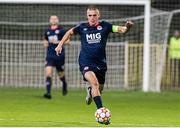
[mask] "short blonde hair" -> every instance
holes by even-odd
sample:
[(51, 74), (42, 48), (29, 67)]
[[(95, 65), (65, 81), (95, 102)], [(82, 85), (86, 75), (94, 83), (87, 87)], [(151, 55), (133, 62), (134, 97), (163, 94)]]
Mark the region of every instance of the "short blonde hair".
[(51, 15), (50, 14), (49, 19), (52, 17), (57, 17), (59, 19), (57, 15)]
[(98, 12), (100, 15), (99, 9), (94, 5), (90, 5), (89, 7), (88, 5), (87, 11), (90, 10), (94, 10)]
[(98, 10), (98, 8), (94, 5), (90, 5), (89, 7), (88, 5), (87, 11), (88, 9), (91, 10)]

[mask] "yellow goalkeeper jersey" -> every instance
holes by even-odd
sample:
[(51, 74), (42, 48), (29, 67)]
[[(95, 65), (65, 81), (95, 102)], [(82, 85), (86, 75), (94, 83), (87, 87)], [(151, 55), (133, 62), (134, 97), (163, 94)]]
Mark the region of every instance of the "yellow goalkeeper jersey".
[(180, 38), (171, 37), (170, 40), (169, 51), (169, 55), (171, 59), (180, 59)]

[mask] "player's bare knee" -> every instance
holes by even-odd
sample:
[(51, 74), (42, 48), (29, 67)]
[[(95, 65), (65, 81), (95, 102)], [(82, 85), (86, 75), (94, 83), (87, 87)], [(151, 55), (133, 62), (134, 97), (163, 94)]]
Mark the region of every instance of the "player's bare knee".
[(91, 83), (93, 89), (99, 89), (99, 83), (96, 81), (95, 81)]
[(50, 72), (46, 72), (46, 75), (44, 76), (48, 77), (52, 77), (52, 73)]
[(53, 72), (52, 67), (46, 67), (45, 72), (46, 77), (52, 77)]

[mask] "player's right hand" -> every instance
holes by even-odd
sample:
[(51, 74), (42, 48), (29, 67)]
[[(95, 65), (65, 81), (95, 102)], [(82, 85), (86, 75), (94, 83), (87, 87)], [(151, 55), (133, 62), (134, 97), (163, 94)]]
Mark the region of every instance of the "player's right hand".
[(60, 56), (58, 55), (60, 54), (62, 50), (62, 46), (60, 45), (59, 45), (55, 48), (56, 54), (56, 55)]

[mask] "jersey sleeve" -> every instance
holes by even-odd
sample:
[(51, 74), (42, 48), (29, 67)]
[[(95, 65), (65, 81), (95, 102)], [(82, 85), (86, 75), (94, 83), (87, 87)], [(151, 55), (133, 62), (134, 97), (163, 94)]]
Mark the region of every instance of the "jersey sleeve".
[(113, 32), (113, 25), (110, 23), (103, 21), (104, 23), (107, 27), (107, 29), (109, 33), (112, 32)]
[(45, 30), (44, 35), (44, 39), (47, 40), (48, 40), (47, 31), (48, 30)]
[(61, 33), (62, 38), (64, 36), (67, 31), (64, 29), (62, 29), (60, 35)]
[(73, 28), (74, 35), (75, 34), (80, 33), (80, 24), (79, 24)]
[(114, 33), (118, 32), (118, 30), (119, 26), (111, 24), (112, 23), (105, 22), (105, 23), (107, 27), (109, 32), (113, 32)]

